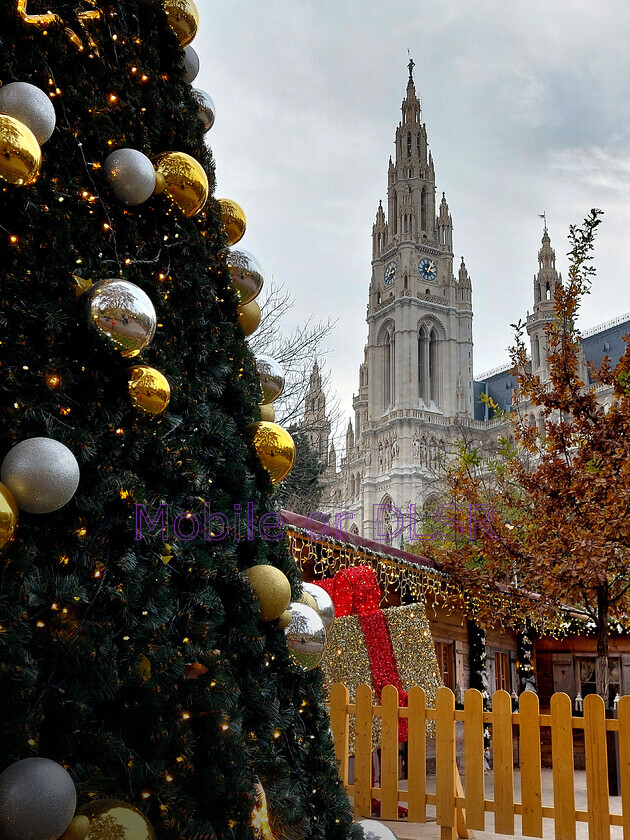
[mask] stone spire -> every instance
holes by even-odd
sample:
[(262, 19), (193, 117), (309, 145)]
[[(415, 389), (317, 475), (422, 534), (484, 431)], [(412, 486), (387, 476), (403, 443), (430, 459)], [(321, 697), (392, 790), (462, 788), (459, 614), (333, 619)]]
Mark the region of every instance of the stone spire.
[(330, 422), (326, 415), (326, 399), (322, 385), (322, 378), (317, 361), (315, 361), (310, 377), (308, 390), (306, 396), (304, 417), (300, 426), (308, 438), (310, 446), (317, 454), (322, 463), (326, 462), (330, 429)]
[(452, 249), (452, 220), (447, 202), (443, 191), (438, 215), (436, 221), (436, 225), (438, 233), (438, 240), (440, 245), (448, 247), (448, 251)]

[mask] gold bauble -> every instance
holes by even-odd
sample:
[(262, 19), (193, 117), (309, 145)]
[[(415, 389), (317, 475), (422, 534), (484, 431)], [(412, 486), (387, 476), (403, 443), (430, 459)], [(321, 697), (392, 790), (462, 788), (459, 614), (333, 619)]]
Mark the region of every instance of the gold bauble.
[(41, 150), (38, 142), (32, 131), (20, 121), (10, 116), (2, 114), (0, 118), (0, 178), (13, 186), (25, 186), (34, 182), (39, 174), (41, 162)]
[(155, 187), (153, 193), (155, 195), (161, 195), (165, 191), (166, 187), (166, 181), (164, 175), (160, 172), (156, 171), (156, 176)]
[(262, 421), (273, 422), (275, 421), (275, 411), (273, 405), (262, 405), (262, 403), (259, 407)]
[(285, 611), (290, 603), (291, 591), (289, 580), (282, 571), (273, 566), (267, 565), (259, 565), (246, 570), (244, 574), (248, 579), (259, 601), (262, 621), (271, 621), (279, 618)]
[(77, 812), (77, 816), (87, 816), (90, 822), (85, 840), (130, 840), (155, 840), (155, 834), (152, 827), (146, 818), (138, 809), (125, 801), (111, 800), (95, 800), (80, 808)]
[(300, 603), (310, 607), (314, 610), (319, 614), (317, 603), (314, 597), (307, 592), (303, 590), (302, 596), (297, 599), (297, 603)]
[(282, 614), (278, 620), (278, 625), (277, 623), (278, 629), (284, 630), (290, 623), (292, 618), (292, 614), (290, 610), (286, 610)]
[(13, 539), (18, 522), (18, 508), (12, 493), (5, 485), (0, 482), (0, 550), (9, 545)]
[(164, 8), (167, 15), (168, 22), (175, 34), (181, 46), (184, 47), (190, 43), (195, 37), (197, 33), (199, 25), (199, 12), (193, 0), (164, 0)]
[(232, 246), (239, 242), (245, 233), (246, 227), (246, 218), (243, 209), (235, 202), (229, 199), (218, 199), (221, 211), (221, 219), (224, 231), (227, 237), (228, 245)]
[(156, 415), (162, 413), (168, 405), (171, 393), (168, 381), (162, 373), (151, 367), (144, 365), (137, 365), (128, 369), (128, 388), (131, 401), (135, 407), (147, 413)]
[(250, 335), (256, 330), (260, 323), (261, 317), (261, 311), (257, 301), (254, 300), (247, 304), (242, 306), (237, 306), (238, 322), (246, 336)]
[(295, 458), (295, 444), (290, 434), (280, 426), (272, 422), (260, 421), (246, 427), (245, 432), (255, 449), (263, 466), (269, 474), (273, 484), (277, 483), (286, 477), (292, 468)]
[(209, 190), (208, 178), (205, 171), (198, 161), (186, 153), (173, 151), (160, 154), (154, 161), (154, 167), (157, 173), (163, 175), (165, 182), (165, 191), (181, 211), (185, 217), (190, 218), (199, 212), (205, 204)]
[(81, 815), (83, 816), (75, 816), (68, 827), (59, 840), (84, 840), (89, 829), (90, 821), (87, 816)]

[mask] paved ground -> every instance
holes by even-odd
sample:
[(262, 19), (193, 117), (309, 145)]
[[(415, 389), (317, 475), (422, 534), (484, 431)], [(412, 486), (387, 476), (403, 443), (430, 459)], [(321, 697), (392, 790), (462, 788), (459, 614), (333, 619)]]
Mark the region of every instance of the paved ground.
[[(383, 821), (400, 840), (440, 840), (440, 829), (435, 823), (433, 808), (428, 807), (428, 816), (429, 820), (426, 824), (410, 823), (403, 821)], [(586, 780), (584, 771), (575, 771), (575, 791), (576, 809), (586, 811)], [(553, 806), (552, 770), (545, 768), (542, 772), (543, 792), (543, 806)], [(494, 814), (486, 813), (487, 830), (470, 832), (478, 840), (498, 840), (505, 836), (494, 833), (493, 828)], [(576, 825), (576, 840), (588, 840), (588, 824), (579, 821)], [(554, 838), (554, 824), (552, 819), (543, 819), (544, 838)], [(621, 814), (621, 797), (610, 797), (610, 812)], [(520, 802), (520, 771), (515, 768), (514, 777), (515, 800)], [(492, 798), (493, 776), (490, 772), (486, 777), (486, 798)], [(611, 826), (611, 840), (621, 840), (623, 835), (621, 826)], [(520, 816), (515, 816), (515, 835), (521, 837)], [(427, 780), (427, 792), (435, 792), (435, 778)]]

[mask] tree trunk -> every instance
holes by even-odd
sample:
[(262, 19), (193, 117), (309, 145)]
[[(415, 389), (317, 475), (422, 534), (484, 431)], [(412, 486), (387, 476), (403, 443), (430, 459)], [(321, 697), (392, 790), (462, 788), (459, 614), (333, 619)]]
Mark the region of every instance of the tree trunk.
[(597, 655), (595, 667), (596, 692), (604, 699), (605, 707), (609, 708), (609, 681), (608, 658), (609, 640), (608, 615), (609, 611), (608, 590), (606, 586), (602, 585), (597, 588)]

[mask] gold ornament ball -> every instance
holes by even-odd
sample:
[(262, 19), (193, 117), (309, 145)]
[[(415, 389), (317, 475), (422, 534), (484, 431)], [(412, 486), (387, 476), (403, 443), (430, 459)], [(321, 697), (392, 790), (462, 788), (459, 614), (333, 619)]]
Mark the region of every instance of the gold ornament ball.
[(262, 313), (257, 302), (254, 300), (245, 305), (241, 305), (237, 306), (238, 322), (246, 336), (250, 335), (256, 330), (260, 323)]
[(297, 599), (297, 603), (303, 604), (309, 607), (319, 614), (317, 603), (314, 597), (304, 590), (301, 597)]
[(137, 365), (132, 367), (127, 371), (128, 377), (128, 388), (131, 401), (135, 407), (146, 413), (156, 415), (162, 413), (168, 405), (171, 393), (168, 381), (162, 373), (151, 367), (144, 365)]
[(17, 504), (10, 490), (4, 484), (0, 482), (0, 551), (9, 545), (13, 539), (18, 522), (18, 509)]
[(75, 816), (68, 827), (59, 840), (84, 840), (90, 827), (90, 819), (86, 816)]
[(198, 161), (186, 153), (173, 151), (160, 154), (154, 161), (154, 167), (157, 173), (163, 175), (165, 182), (165, 191), (170, 197), (185, 217), (189, 218), (195, 215), (202, 209), (206, 202), (209, 190), (208, 178), (205, 171)]
[(278, 625), (277, 623), (278, 629), (284, 630), (290, 623), (292, 618), (292, 614), (290, 610), (286, 610), (282, 614), (278, 620)]
[(259, 565), (246, 570), (245, 574), (249, 581), (259, 601), (262, 621), (271, 621), (279, 618), (286, 610), (290, 602), (291, 592), (289, 580), (283, 572), (275, 567), (268, 565)]
[(259, 407), (262, 421), (273, 422), (275, 421), (275, 411), (273, 405), (262, 405), (262, 403)]
[(38, 142), (32, 131), (20, 121), (10, 116), (1, 114), (0, 119), (0, 178), (14, 186), (25, 186), (31, 184), (37, 179), (41, 164), (41, 150)]
[(199, 25), (199, 12), (193, 0), (164, 0), (164, 8), (167, 15), (168, 22), (175, 34), (181, 46), (185, 47), (194, 39), (197, 33)]
[(221, 219), (224, 231), (227, 237), (229, 246), (233, 246), (242, 239), (246, 229), (246, 218), (243, 209), (235, 202), (229, 199), (219, 199), (221, 215)]
[(290, 434), (280, 426), (274, 423), (265, 421), (259, 421), (246, 427), (245, 432), (254, 447), (263, 466), (268, 472), (273, 484), (280, 482), (287, 476), (293, 466), (295, 458), (295, 444)]
[(165, 192), (166, 186), (166, 181), (164, 175), (160, 172), (156, 171), (156, 178), (155, 187), (153, 193), (155, 195), (160, 195)]
[(126, 802), (115, 800), (95, 800), (84, 806), (77, 811), (77, 816), (86, 816), (89, 820), (89, 826), (85, 840), (131, 840), (155, 840), (155, 834), (151, 825), (146, 818), (138, 809)]

